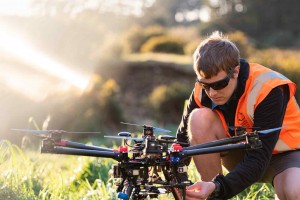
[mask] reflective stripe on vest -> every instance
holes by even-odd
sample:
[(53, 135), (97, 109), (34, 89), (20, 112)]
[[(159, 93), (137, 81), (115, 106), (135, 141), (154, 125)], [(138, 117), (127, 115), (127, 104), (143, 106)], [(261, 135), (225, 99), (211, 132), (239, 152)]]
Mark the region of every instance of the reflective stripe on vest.
[[(253, 122), (254, 114), (254, 109), (255, 102), (257, 106), (261, 101), (257, 103), (257, 100), (258, 96), (260, 93), (264, 84), (269, 81), (277, 79), (281, 79), (284, 80), (289, 81), (286, 77), (280, 74), (273, 71), (269, 71), (271, 72), (267, 72), (260, 75), (256, 78), (252, 86), (251, 90), (248, 95), (247, 102), (247, 112), (250, 120)], [(277, 86), (280, 85), (282, 85), (282, 83), (278, 83)], [(267, 93), (264, 97), (266, 97)], [(262, 101), (264, 99), (263, 97)]]

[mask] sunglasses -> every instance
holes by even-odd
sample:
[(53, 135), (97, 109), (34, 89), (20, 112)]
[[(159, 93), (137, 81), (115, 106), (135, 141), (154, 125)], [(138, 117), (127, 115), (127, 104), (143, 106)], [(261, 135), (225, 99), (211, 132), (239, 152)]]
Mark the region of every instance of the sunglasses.
[(196, 80), (204, 90), (208, 91), (211, 88), (215, 90), (220, 90), (226, 87), (229, 83), (231, 77), (233, 76), (234, 68), (233, 68), (225, 78), (215, 82), (211, 83), (207, 83), (201, 82), (197, 77), (197, 80)]

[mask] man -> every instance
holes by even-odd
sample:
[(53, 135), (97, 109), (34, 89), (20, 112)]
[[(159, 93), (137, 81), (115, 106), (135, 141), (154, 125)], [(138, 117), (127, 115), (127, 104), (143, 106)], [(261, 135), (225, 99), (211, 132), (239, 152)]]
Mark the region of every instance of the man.
[[(263, 130), (282, 126), (287, 128), (264, 135), (259, 136), (262, 143), (262, 148), (254, 150), (239, 150), (210, 154), (194, 156), (194, 161), (197, 169), (201, 176), (202, 181), (197, 182), (187, 188), (187, 199), (227, 199), (236, 195), (254, 183), (260, 181), (272, 183), (278, 197), (282, 200), (291, 200), (300, 199), (300, 151), (296, 150), (300, 148), (300, 112), (294, 96), (296, 88), (295, 84), (282, 75), (258, 64), (250, 63), (240, 58), (239, 49), (219, 32), (215, 32), (201, 43), (194, 53), (194, 69), (197, 76), (197, 81), (186, 108), (177, 132), (177, 139), (181, 142), (188, 142), (192, 145), (204, 143), (219, 139), (223, 139), (235, 135), (235, 131), (227, 128), (234, 126), (242, 126), (248, 128), (255, 127)], [(222, 176), (222, 163), (230, 171), (226, 176)]]

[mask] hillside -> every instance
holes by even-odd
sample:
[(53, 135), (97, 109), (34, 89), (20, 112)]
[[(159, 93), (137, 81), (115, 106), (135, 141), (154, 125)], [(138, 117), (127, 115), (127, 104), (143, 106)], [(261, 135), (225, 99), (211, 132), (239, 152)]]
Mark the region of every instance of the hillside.
[(192, 89), (195, 82), (195, 75), (191, 64), (182, 63), (166, 61), (150, 60), (143, 61), (127, 61), (116, 64), (119, 66), (110, 66), (110, 70), (106, 69), (102, 69), (99, 73), (106, 78), (114, 78), (120, 87), (120, 93), (121, 105), (125, 110), (126, 116), (135, 121), (144, 121), (151, 117), (152, 113), (148, 113), (150, 109), (144, 108), (146, 103), (143, 103), (145, 100), (155, 88), (161, 85), (169, 85), (177, 82), (187, 87)]

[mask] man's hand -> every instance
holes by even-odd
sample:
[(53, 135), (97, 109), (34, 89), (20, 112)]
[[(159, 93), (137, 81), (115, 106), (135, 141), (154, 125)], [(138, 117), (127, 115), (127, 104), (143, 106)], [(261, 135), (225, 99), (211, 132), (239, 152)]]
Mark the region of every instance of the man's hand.
[(196, 200), (203, 199), (203, 200), (208, 198), (211, 193), (215, 190), (215, 184), (212, 182), (197, 182), (192, 185), (188, 187), (187, 186), (186, 193), (186, 200)]

